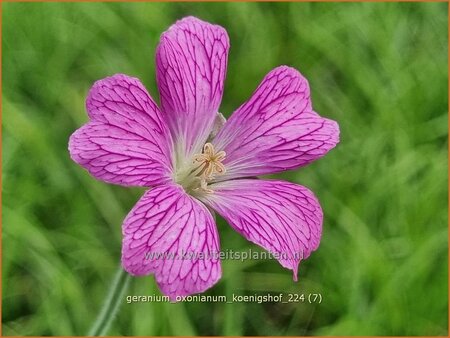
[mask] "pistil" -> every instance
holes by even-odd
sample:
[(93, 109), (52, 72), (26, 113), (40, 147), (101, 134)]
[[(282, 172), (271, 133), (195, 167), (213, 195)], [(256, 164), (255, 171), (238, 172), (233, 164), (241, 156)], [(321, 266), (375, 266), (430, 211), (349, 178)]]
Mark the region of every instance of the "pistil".
[(222, 163), (226, 156), (225, 151), (216, 152), (213, 145), (210, 143), (205, 143), (202, 153), (194, 155), (191, 166), (187, 171), (187, 175), (178, 181), (188, 192), (201, 192), (212, 193), (212, 190), (207, 188), (207, 184), (213, 180), (218, 175), (222, 175), (226, 172), (226, 168)]

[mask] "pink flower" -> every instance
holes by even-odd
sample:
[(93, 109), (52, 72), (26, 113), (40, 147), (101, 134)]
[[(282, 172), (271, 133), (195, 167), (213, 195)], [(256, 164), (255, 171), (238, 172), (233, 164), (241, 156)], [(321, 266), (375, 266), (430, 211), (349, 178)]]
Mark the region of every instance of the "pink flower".
[(230, 38), (224, 28), (189, 16), (179, 21), (163, 34), (156, 53), (157, 79), (161, 100), (160, 109), (138, 79), (119, 74), (96, 82), (89, 92), (86, 105), (90, 121), (71, 135), (69, 149), (72, 159), (85, 168), (95, 177), (106, 182), (127, 186), (151, 187), (136, 204), (123, 222), (122, 264), (125, 270), (134, 275), (154, 274), (161, 291), (171, 298), (205, 291), (221, 278), (218, 234), (212, 209), (224, 217), (232, 227), (250, 241), (277, 255), (281, 266), (292, 270), (296, 281), (299, 262), (318, 247), (321, 235), (323, 215), (317, 198), (305, 187), (284, 181), (254, 178), (260, 175), (271, 174), (301, 167), (323, 156), (339, 142), (339, 128), (336, 122), (319, 116), (312, 108), (308, 83), (298, 71), (286, 66), (275, 68), (263, 80), (250, 99), (238, 108), (226, 122), (218, 112), (223, 92)]

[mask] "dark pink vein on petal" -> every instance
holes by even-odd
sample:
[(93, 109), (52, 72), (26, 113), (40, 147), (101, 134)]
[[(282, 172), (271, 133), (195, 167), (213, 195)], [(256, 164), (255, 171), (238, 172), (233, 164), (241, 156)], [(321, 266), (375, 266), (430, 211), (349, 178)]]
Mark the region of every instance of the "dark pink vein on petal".
[(198, 150), (206, 140), (210, 132), (222, 98), (227, 62), (229, 43), (227, 33), (222, 27), (204, 22), (196, 18), (189, 17), (179, 21), (163, 34), (157, 49), (156, 61), (157, 65), (157, 78), (161, 99), (161, 105), (175, 140), (180, 140), (187, 153)]
[(157, 106), (138, 79), (119, 74), (96, 82), (89, 92), (86, 105), (91, 121), (75, 132), (70, 138), (69, 145), (71, 156), (75, 161), (84, 167), (95, 177), (110, 183), (125, 185), (150, 186), (169, 181), (172, 168), (171, 158), (172, 148), (170, 133)]
[[(221, 273), (219, 255), (219, 243), (217, 231), (212, 215), (203, 204), (186, 194), (182, 188), (176, 185), (163, 185), (153, 189), (145, 194), (131, 211), (123, 223), (123, 236), (122, 262), (125, 269), (133, 275), (145, 275), (153, 273), (162, 292), (173, 299), (177, 296), (182, 296), (205, 291), (219, 280)], [(153, 254), (150, 258), (146, 257), (149, 253)]]
[(321, 117), (312, 110), (309, 87), (305, 78), (293, 68), (282, 66), (270, 72), (263, 80), (250, 99), (236, 110), (213, 141), (215, 148), (226, 151), (227, 157), (224, 162), (227, 169), (227, 173), (220, 180), (241, 177), (268, 174), (303, 166), (323, 156), (339, 142), (339, 128), (336, 122)]
[(306, 188), (289, 182), (274, 180), (239, 179), (212, 184), (210, 188), (215, 192), (202, 196), (201, 200), (213, 208), (227, 220), (230, 225), (247, 239), (261, 246), (270, 252), (279, 255), (278, 259), (282, 266), (293, 270), (296, 279), (298, 265), (301, 260), (306, 258), (318, 247), (321, 235), (323, 215), (320, 205), (313, 193)]

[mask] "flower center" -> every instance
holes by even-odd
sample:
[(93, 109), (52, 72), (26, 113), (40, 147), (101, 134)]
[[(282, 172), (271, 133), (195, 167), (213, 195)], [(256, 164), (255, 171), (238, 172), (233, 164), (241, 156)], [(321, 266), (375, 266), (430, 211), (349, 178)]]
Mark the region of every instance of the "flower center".
[(217, 176), (225, 173), (226, 169), (222, 162), (225, 159), (226, 155), (225, 151), (216, 152), (213, 145), (210, 143), (205, 143), (202, 153), (194, 155), (191, 164), (184, 173), (185, 174), (177, 175), (176, 181), (184, 187), (187, 192), (192, 193), (200, 193), (202, 192), (209, 193), (213, 191), (207, 188), (207, 184), (216, 178)]

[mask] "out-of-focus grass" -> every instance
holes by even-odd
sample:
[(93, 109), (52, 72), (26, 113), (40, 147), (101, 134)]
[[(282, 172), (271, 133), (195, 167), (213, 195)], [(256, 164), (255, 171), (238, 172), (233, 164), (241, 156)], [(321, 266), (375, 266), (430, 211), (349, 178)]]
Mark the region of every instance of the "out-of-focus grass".
[[(156, 99), (154, 54), (160, 33), (178, 18), (191, 14), (227, 28), (232, 43), (222, 111), (228, 115), (249, 96), (263, 76), (274, 66), (286, 64), (299, 68), (310, 81), (315, 110), (340, 122), (342, 143), (325, 158), (301, 170), (284, 174), (284, 178), (306, 185), (318, 195), (325, 213), (324, 232), (320, 249), (301, 265), (298, 284), (291, 281), (291, 273), (272, 261), (223, 261), (223, 279), (207, 294), (322, 293), (322, 304), (298, 304), (146, 303), (124, 304), (109, 334), (118, 335), (447, 335), (447, 267), (447, 4), (441, 3), (343, 3), (339, 4), (279, 3), (107, 3), (3, 3), (2, 79), (3, 83), (3, 335), (83, 335), (97, 315), (120, 258), (122, 220), (144, 189), (128, 189), (97, 182), (68, 158), (67, 137), (87, 119), (83, 104), (87, 90), (94, 81), (118, 72), (140, 77)], [(221, 221), (219, 225), (222, 249), (257, 250)], [(132, 279), (129, 295), (151, 295), (159, 292), (152, 277)]]

